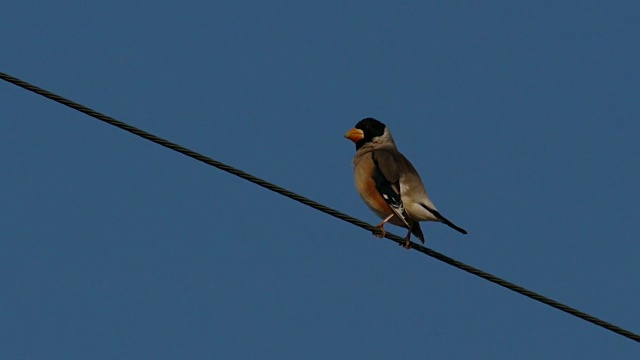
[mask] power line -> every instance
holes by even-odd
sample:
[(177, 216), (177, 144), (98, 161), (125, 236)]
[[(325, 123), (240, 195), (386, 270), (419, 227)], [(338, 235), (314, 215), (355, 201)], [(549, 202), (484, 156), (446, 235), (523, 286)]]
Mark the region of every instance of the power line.
[[(63, 97), (4, 73), (0, 72), (1, 79), (83, 113), (133, 134), (234, 175), (332, 216), (375, 233), (377, 228), (372, 225), (321, 204), (252, 175), (174, 143), (93, 110)], [(419, 244), (411, 243), (411, 248), (436, 259), (501, 286), (525, 296), (555, 308), (640, 343), (640, 335), (634, 333), (532, 291), (488, 273), (484, 271), (456, 260)], [(404, 238), (387, 232), (385, 237), (399, 244), (404, 244)]]

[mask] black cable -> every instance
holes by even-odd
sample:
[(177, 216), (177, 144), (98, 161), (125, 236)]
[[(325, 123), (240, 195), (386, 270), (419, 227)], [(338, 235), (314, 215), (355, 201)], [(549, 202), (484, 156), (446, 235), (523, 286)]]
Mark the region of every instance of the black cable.
[[(76, 110), (102, 121), (153, 142), (220, 169), (306, 205), (342, 220), (373, 232), (377, 231), (376, 227), (278, 186), (228, 165), (181, 146), (105, 115), (67, 99), (4, 73), (0, 72), (1, 79)], [(507, 281), (418, 244), (411, 242), (411, 248), (460, 269), (535, 300), (543, 303), (640, 343), (640, 335), (624, 329), (605, 321)], [(399, 244), (404, 244), (404, 239), (388, 232), (385, 237)]]

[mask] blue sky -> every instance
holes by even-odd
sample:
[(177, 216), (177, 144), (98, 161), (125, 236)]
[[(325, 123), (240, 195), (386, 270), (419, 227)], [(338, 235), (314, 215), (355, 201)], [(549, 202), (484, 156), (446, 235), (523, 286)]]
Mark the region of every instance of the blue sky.
[[(640, 333), (640, 270), (638, 237), (640, 96), (637, 2), (556, 2), (260, 2), (40, 2), (5, 3), (0, 24), (1, 70), (371, 223), (379, 222), (354, 192), (351, 163), (355, 147), (342, 135), (361, 118), (372, 116), (388, 123), (400, 148), (421, 173), (434, 203), (442, 213), (470, 232), (465, 237), (440, 224), (423, 225), (428, 247), (631, 330)], [(2, 81), (0, 85), (0, 159), (5, 169), (0, 194), (1, 359), (341, 358), (538, 358), (627, 359), (640, 356), (639, 344), (392, 243), (237, 178), (109, 126)]]

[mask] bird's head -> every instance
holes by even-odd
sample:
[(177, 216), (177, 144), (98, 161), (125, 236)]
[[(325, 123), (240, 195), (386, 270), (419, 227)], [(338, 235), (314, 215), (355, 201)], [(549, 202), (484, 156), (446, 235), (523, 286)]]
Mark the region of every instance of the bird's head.
[(386, 142), (394, 143), (391, 135), (385, 124), (373, 118), (365, 118), (357, 123), (354, 128), (348, 131), (345, 135), (345, 137), (354, 142), (357, 150), (366, 145), (367, 144), (374, 144)]

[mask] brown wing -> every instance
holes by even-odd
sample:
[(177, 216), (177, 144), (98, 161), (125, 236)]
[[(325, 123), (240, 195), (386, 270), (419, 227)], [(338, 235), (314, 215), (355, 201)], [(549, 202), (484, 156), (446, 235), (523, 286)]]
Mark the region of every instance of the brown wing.
[(401, 198), (401, 192), (399, 180), (400, 176), (396, 161), (390, 152), (383, 150), (374, 150), (371, 153), (375, 168), (374, 177), (376, 188), (393, 211), (405, 224), (410, 229), (412, 228), (407, 219), (408, 217)]

